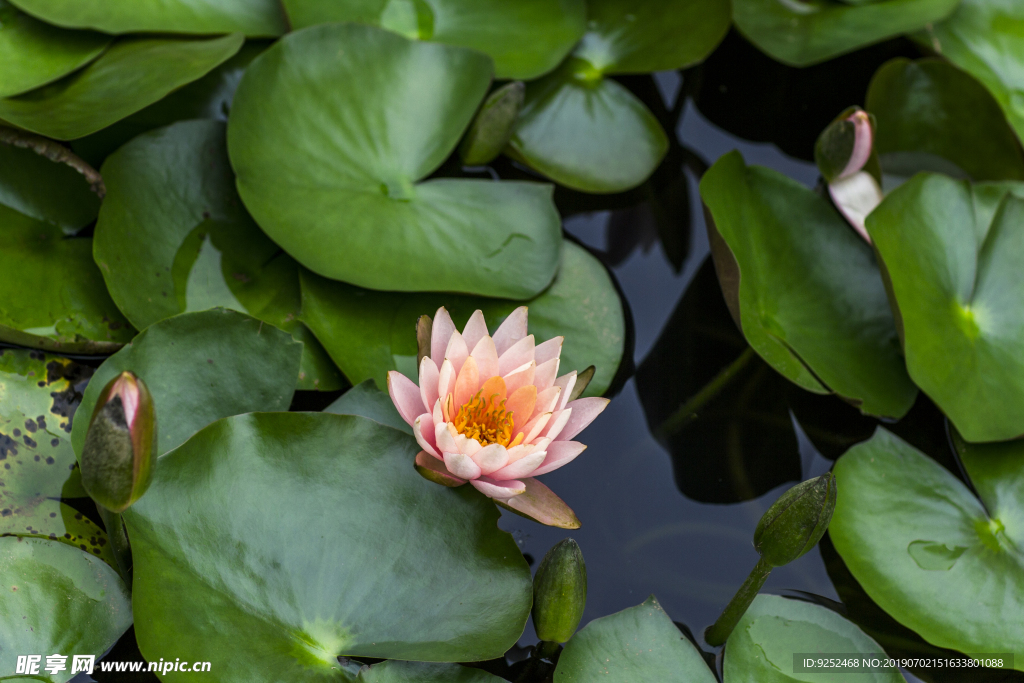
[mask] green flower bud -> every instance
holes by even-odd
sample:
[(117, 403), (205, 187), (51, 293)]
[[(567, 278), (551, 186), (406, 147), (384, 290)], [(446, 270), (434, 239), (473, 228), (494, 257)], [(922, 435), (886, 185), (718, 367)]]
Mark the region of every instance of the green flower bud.
[(525, 84), (519, 81), (514, 81), (498, 89), (486, 99), (460, 146), (460, 155), (464, 164), (471, 166), (480, 166), (488, 163), (499, 155), (510, 140), (524, 100), (525, 92)]
[(835, 477), (831, 472), (801, 483), (788, 490), (766, 511), (755, 530), (754, 543), (756, 549), (766, 563), (774, 567), (783, 566), (801, 557), (818, 543), (827, 529), (836, 505), (837, 490)]
[(80, 463), (83, 486), (96, 503), (111, 511), (122, 512), (140, 498), (150, 485), (156, 453), (157, 429), (152, 398), (144, 382), (126, 370), (105, 385), (97, 400), (84, 445)]
[(877, 160), (874, 156), (874, 117), (857, 107), (850, 107), (838, 116), (820, 135), (815, 145), (815, 160), (822, 175), (828, 183), (847, 178), (863, 169), (870, 164), (870, 171), (876, 171)]
[(543, 641), (563, 643), (569, 640), (575, 632), (582, 617), (586, 601), (587, 583), (585, 562), (578, 544), (572, 538), (561, 541), (551, 548), (542, 560), (534, 580), (534, 601), (532, 615), (537, 636)]

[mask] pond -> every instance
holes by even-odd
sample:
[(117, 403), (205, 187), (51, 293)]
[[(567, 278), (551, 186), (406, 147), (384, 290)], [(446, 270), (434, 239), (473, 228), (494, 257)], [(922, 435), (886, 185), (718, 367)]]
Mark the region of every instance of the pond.
[(253, 680), (570, 683), (596, 681), (1024, 681), (1024, 160), (1024, 13), (998, 0), (557, 0), (359, 0), (261, 0), (82, 3), (0, 0), (0, 161), (0, 675), (56, 681)]

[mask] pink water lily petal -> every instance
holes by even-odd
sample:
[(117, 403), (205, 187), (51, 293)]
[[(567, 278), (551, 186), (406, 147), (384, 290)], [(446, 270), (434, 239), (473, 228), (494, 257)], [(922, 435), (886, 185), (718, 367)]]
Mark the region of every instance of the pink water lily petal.
[(526, 456), (494, 472), (493, 477), (500, 480), (518, 479), (532, 475), (535, 470), (543, 463), (547, 455), (545, 451), (537, 451)]
[(546, 412), (552, 413), (560, 399), (561, 387), (553, 386), (538, 394), (537, 402), (535, 407), (534, 416)]
[(544, 436), (553, 440), (558, 439), (570, 417), (572, 412), (571, 408), (567, 407), (552, 414), (552, 418), (549, 422), (543, 433)]
[(473, 480), (481, 475), (481, 468), (471, 457), (462, 453), (444, 452), (444, 463), (449, 472), (457, 477), (468, 480)]
[(447, 469), (442, 460), (433, 457), (422, 450), (415, 458), (415, 466), (420, 475), (432, 482), (451, 487), (459, 487), (467, 482), (452, 475)]
[(413, 427), (413, 432), (417, 442), (424, 451), (437, 458), (441, 457), (440, 452), (437, 450), (434, 424), (431, 416), (428, 412), (416, 418)]
[(475, 440), (457, 432), (450, 423), (442, 423), (435, 426), (435, 436), (437, 447), (440, 452), (459, 452), (471, 457), (481, 449), (481, 445)]
[(564, 340), (563, 336), (557, 336), (536, 346), (534, 358), (539, 367), (548, 361), (559, 358)]
[(577, 375), (575, 370), (556, 379), (555, 386), (561, 387), (562, 389), (558, 403), (554, 408), (559, 411), (565, 407), (575, 386)]
[(484, 381), (492, 377), (499, 375), (499, 361), (493, 340), (490, 336), (485, 336), (474, 346), (471, 356), (476, 361), (480, 379)]
[(504, 376), (534, 360), (534, 336), (530, 335), (521, 339), (504, 352), (500, 352), (499, 361), (499, 373)]
[(516, 390), (529, 385), (533, 384), (536, 368), (536, 364), (531, 362), (504, 376), (508, 394), (510, 395)]
[(438, 424), (444, 423), (442, 404), (443, 399), (439, 398), (435, 403), (431, 414), (433, 425), (430, 429), (434, 430)]
[(557, 357), (542, 363), (538, 364), (535, 374), (534, 383), (537, 386), (538, 392), (542, 391), (554, 385), (560, 361)]
[(524, 443), (532, 443), (535, 438), (540, 435), (544, 428), (547, 424), (551, 417), (552, 413), (548, 412), (537, 415), (530, 420), (521, 430), (524, 435)]
[(558, 441), (567, 441), (572, 439), (591, 423), (608, 405), (610, 399), (596, 397), (578, 399), (569, 403), (566, 409), (571, 409), (572, 413), (565, 427), (557, 437)]
[(478, 309), (472, 314), (463, 331), (462, 335), (468, 348), (473, 349), (479, 341), (489, 334), (482, 311)]
[(450, 338), (444, 354), (446, 360), (449, 360), (452, 364), (456, 373), (460, 372), (469, 354), (466, 342), (458, 331), (454, 331)]
[(850, 176), (832, 182), (829, 186), (829, 193), (834, 203), (847, 221), (864, 240), (871, 245), (871, 239), (866, 228), (866, 218), (882, 201), (884, 197), (882, 190), (874, 176), (864, 170)]
[(547, 449), (545, 461), (532, 473), (532, 476), (539, 476), (547, 473), (559, 468), (573, 460), (585, 450), (587, 446), (579, 442), (571, 441), (557, 441), (550, 444)]
[(520, 306), (507, 317), (497, 329), (493, 337), (498, 354), (501, 355), (527, 335), (528, 310), (526, 306)]
[(454, 393), (455, 385), (457, 374), (452, 363), (445, 359), (440, 369), (437, 389), (439, 398), (444, 402), (449, 394)]
[[(454, 405), (456, 410), (470, 401), (480, 388), (481, 380), (476, 361), (473, 357), (468, 357), (457, 377), (454, 394)], [(455, 418), (452, 414), (451, 418)]]
[(443, 362), (450, 339), (456, 328), (446, 308), (442, 307), (437, 310), (433, 319), (431, 335), (431, 358), (439, 368)]
[(480, 449), (477, 453), (472, 456), (474, 461), (479, 465), (483, 475), (488, 475), (495, 471), (504, 467), (508, 463), (509, 455), (505, 447), (500, 444), (491, 444)]
[(431, 358), (425, 356), (421, 360), (419, 370), (419, 381), (421, 396), (425, 407), (429, 408), (436, 402), (439, 397), (438, 389), (439, 383), (439, 372), (437, 367)]
[(525, 488), (524, 493), (507, 499), (495, 499), (495, 503), (520, 515), (534, 520), (542, 524), (567, 529), (578, 529), (582, 525), (573, 511), (556, 495), (546, 486), (534, 478), (522, 479)]
[(388, 392), (401, 417), (411, 426), (417, 417), (425, 412), (426, 408), (423, 402), (419, 387), (409, 379), (397, 371), (390, 371), (387, 376)]
[(870, 159), (873, 146), (873, 133), (868, 113), (860, 110), (850, 115), (846, 120), (854, 124), (854, 146), (847, 164), (836, 179), (841, 180), (847, 178), (860, 171)]
[(521, 444), (508, 449), (507, 450), (509, 457), (508, 464), (515, 462), (536, 450), (537, 446), (530, 444)]
[(525, 485), (522, 481), (510, 480), (502, 481), (494, 480), (489, 477), (480, 477), (470, 480), (470, 483), (482, 493), (490, 498), (503, 499), (511, 498), (525, 492)]

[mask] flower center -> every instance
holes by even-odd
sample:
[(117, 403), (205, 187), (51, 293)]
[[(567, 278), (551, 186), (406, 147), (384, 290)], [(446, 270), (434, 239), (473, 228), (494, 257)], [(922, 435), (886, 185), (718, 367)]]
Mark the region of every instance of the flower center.
[(457, 431), (467, 437), (475, 439), (483, 446), (497, 443), (505, 446), (509, 445), (514, 424), (512, 412), (505, 409), (505, 398), (497, 402), (497, 393), (485, 399), (479, 391), (467, 403), (460, 407), (452, 422)]

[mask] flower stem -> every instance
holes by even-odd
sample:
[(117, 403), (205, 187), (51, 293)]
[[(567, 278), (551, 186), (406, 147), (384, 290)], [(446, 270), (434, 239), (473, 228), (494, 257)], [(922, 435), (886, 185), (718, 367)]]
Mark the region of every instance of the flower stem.
[(131, 575), (129, 571), (131, 567), (131, 551), (125, 530), (121, 514), (110, 510), (98, 504), (97, 509), (106, 528), (120, 576), (130, 591), (132, 586)]
[(736, 594), (732, 599), (716, 622), (705, 632), (704, 639), (709, 645), (717, 647), (724, 644), (756, 596), (770, 574), (772, 567), (761, 558)]
[(0, 142), (17, 147), (30, 150), (55, 162), (65, 164), (83, 175), (94, 193), (102, 199), (106, 193), (106, 189), (102, 177), (99, 172), (65, 146), (53, 140), (27, 132), (4, 126), (0, 126)]
[(667, 435), (673, 433), (686, 424), (697, 411), (716, 396), (747, 366), (754, 356), (754, 350), (748, 346), (730, 365), (725, 368), (698, 392), (681, 406), (664, 421), (658, 431), (662, 435)]

